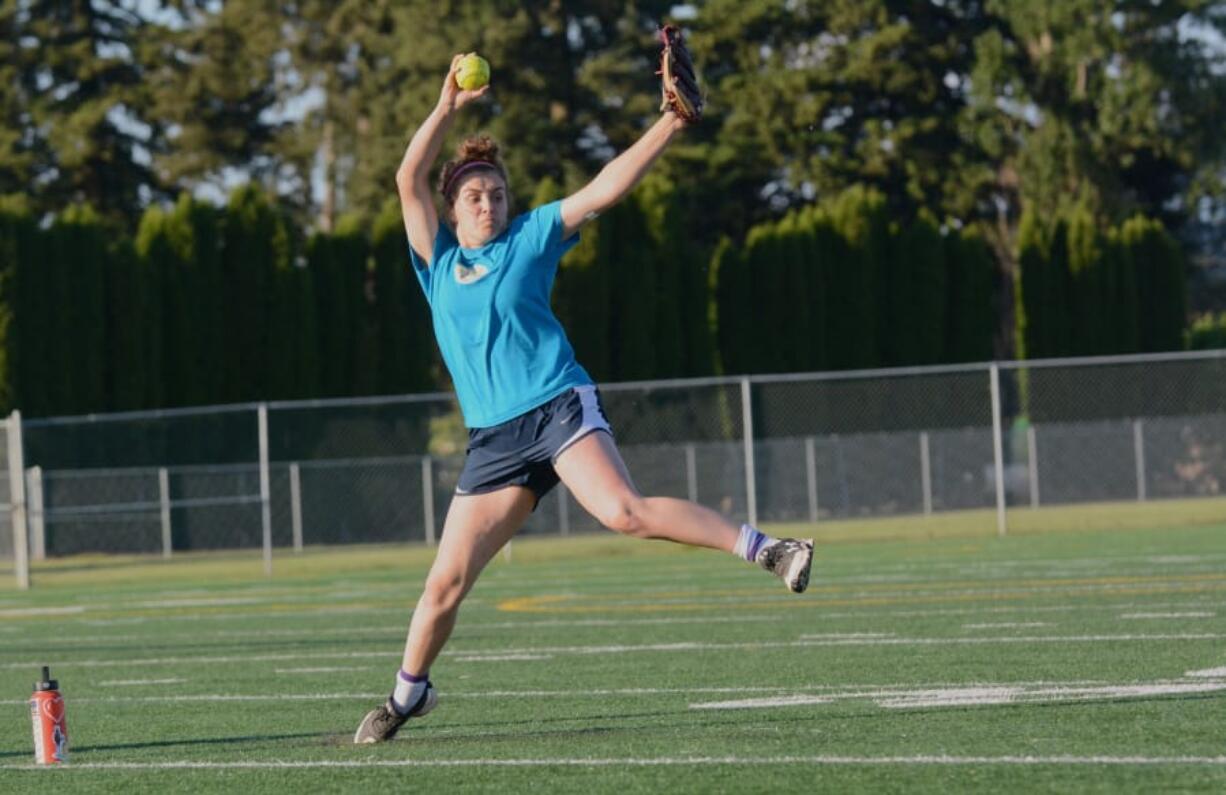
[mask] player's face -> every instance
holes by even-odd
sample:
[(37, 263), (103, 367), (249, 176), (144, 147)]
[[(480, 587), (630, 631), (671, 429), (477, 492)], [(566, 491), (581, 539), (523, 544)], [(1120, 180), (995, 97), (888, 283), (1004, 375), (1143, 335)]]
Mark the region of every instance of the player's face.
[(462, 245), (469, 247), (482, 245), (497, 236), (506, 227), (508, 210), (507, 189), (501, 177), (495, 173), (482, 171), (466, 178), (457, 189), (453, 206), (457, 235)]

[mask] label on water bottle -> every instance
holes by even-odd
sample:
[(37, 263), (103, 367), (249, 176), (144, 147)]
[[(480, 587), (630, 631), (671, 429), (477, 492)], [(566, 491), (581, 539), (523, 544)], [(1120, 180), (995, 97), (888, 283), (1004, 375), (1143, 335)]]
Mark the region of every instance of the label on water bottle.
[(34, 739), (35, 760), (36, 764), (53, 764), (66, 762), (68, 755), (68, 739), (63, 698), (57, 691), (41, 691), (34, 694), (30, 702)]

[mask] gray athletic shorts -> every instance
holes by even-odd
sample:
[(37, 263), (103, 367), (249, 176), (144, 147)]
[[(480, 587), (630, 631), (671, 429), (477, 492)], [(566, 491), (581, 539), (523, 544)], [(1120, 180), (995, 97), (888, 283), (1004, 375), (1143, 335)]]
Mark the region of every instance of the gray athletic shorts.
[(553, 466), (559, 455), (578, 440), (595, 431), (612, 432), (602, 407), (599, 393), (594, 385), (574, 387), (540, 406), (508, 421), (491, 427), (469, 429), (469, 443), (456, 491), (458, 495), (487, 493), (512, 485), (527, 487), (535, 493), (538, 503), (560, 480)]

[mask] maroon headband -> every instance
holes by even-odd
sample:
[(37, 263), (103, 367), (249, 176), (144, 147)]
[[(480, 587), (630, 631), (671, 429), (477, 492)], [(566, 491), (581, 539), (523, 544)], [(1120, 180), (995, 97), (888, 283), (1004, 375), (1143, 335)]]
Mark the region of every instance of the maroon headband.
[(458, 167), (449, 177), (444, 185), (442, 193), (444, 197), (448, 197), (461, 176), (481, 168), (485, 168), (493, 170), (501, 175), (501, 171), (495, 163), (483, 160), (472, 160)]

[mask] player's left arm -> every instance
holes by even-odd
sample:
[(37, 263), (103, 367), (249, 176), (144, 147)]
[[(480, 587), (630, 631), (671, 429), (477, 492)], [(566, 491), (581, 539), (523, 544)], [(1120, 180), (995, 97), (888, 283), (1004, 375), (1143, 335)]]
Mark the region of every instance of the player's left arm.
[(563, 200), (560, 209), (563, 226), (563, 239), (569, 238), (587, 221), (597, 216), (618, 202), (638, 184), (654, 162), (663, 152), (676, 134), (687, 124), (671, 110), (663, 114), (634, 144), (610, 162), (585, 186)]

